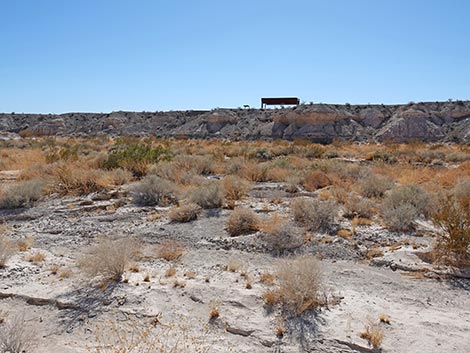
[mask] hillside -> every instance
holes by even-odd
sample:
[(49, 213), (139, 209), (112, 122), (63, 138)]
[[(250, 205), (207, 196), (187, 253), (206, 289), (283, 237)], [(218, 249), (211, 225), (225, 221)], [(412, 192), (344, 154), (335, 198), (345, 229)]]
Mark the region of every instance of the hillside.
[(0, 115), (0, 132), (5, 136), (14, 136), (18, 134), (25, 136), (144, 136), (206, 138), (216, 137), (235, 139), (286, 139), (307, 138), (319, 143), (329, 143), (336, 139), (351, 141), (383, 141), (392, 140), (402, 142), (419, 139), (428, 142), (470, 142), (470, 101), (411, 103), (404, 105), (341, 105), (319, 104), (303, 105), (292, 108), (274, 109), (215, 109), (211, 111), (126, 112), (121, 111), (109, 113), (68, 113), (57, 115), (5, 113)]

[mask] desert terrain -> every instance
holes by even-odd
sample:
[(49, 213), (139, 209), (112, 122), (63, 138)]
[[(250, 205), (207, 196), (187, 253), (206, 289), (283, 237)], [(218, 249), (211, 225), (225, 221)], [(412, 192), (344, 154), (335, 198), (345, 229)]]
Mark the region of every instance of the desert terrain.
[[(4, 140), (0, 143), (0, 349), (37, 353), (108, 352), (318, 352), (333, 353), (370, 352), (409, 353), (468, 352), (470, 348), (470, 149), (468, 145), (468, 102), (464, 103), (447, 123), (431, 125), (426, 122), (428, 136), (409, 136), (406, 143), (388, 141), (388, 123), (407, 120), (402, 108), (401, 117), (378, 119), (375, 132), (350, 117), (363, 131), (363, 141), (341, 141), (332, 132), (330, 144), (321, 146), (299, 133), (291, 135), (293, 141), (275, 140), (271, 124), (292, 124), (280, 118), (274, 123), (271, 116), (269, 141), (238, 141), (215, 134), (236, 124), (207, 117), (200, 137), (173, 129), (173, 137), (116, 137), (130, 124), (114, 122), (102, 136), (86, 137), (57, 122), (57, 117), (39, 119), (37, 124), (19, 125), (20, 118), (2, 118)], [(212, 136), (202, 136), (219, 122)], [(63, 126), (57, 130), (45, 130), (45, 126)], [(359, 112), (370, 123), (374, 118)], [(441, 109), (449, 109), (450, 103), (442, 103)]]

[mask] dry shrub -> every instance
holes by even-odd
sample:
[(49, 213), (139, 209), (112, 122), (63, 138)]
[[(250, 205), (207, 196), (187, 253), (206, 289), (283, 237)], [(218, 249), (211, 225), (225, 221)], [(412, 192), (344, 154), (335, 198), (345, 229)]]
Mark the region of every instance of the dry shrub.
[(228, 175), (222, 179), (222, 185), (225, 195), (226, 199), (234, 201), (242, 199), (247, 193), (250, 188), (250, 183), (244, 179), (234, 175)]
[(192, 221), (196, 219), (201, 212), (201, 207), (196, 204), (192, 203), (188, 203), (181, 206), (175, 207), (172, 208), (169, 213), (169, 217), (172, 222), (179, 222), (183, 223)]
[[(470, 202), (464, 198), (458, 198), (455, 194), (448, 197), (440, 203), (437, 209), (432, 216), (433, 223), (438, 226), (441, 231), (438, 236), (436, 247), (436, 252), (439, 258), (454, 264), (458, 266), (470, 264)], [(463, 195), (459, 194), (459, 197)]]
[(205, 209), (210, 209), (219, 208), (223, 205), (224, 199), (224, 192), (219, 181), (212, 180), (214, 181), (207, 181), (200, 185), (200, 186), (193, 190), (190, 196), (191, 201), (196, 204)]
[(7, 262), (10, 258), (10, 257), (14, 255), (16, 250), (14, 245), (13, 243), (5, 233), (6, 232), (5, 228), (0, 226), (0, 268), (4, 268), (5, 267)]
[(123, 185), (129, 183), (133, 178), (133, 176), (131, 172), (127, 170), (121, 168), (117, 168), (108, 172), (109, 177), (111, 181), (114, 185)]
[(333, 230), (334, 226), (335, 218), (338, 212), (337, 206), (332, 200), (322, 201), (315, 199), (308, 200), (304, 199), (299, 199), (292, 202), (291, 207), (294, 216), (294, 220), (308, 229), (317, 232), (329, 232)]
[(262, 228), (263, 232), (266, 234), (263, 239), (270, 249), (278, 254), (281, 254), (286, 251), (300, 247), (303, 243), (303, 237), (304, 233), (303, 229), (296, 226), (287, 220), (282, 219), (275, 215), (265, 222)]
[(0, 191), (0, 209), (11, 209), (27, 207), (31, 207), (35, 201), (36, 201), (41, 197), (43, 192), (44, 184), (42, 180), (31, 180), (29, 181), (25, 181), (13, 184), (5, 189)]
[(0, 352), (11, 353), (18, 353), (31, 352), (35, 344), (35, 334), (33, 330), (25, 324), (25, 319), (23, 314), (17, 314), (9, 320), (8, 319), (5, 325), (0, 326)]
[(308, 191), (314, 191), (321, 188), (331, 185), (332, 183), (331, 179), (322, 171), (318, 170), (313, 170), (303, 178), (302, 183), (303, 187)]
[(361, 217), (365, 218), (369, 218), (373, 215), (374, 211), (374, 204), (370, 199), (362, 198), (358, 196), (352, 195), (354, 196), (349, 197), (344, 205), (344, 216), (348, 218)]
[(177, 199), (175, 195), (175, 188), (172, 183), (155, 175), (148, 175), (132, 189), (134, 203), (140, 206), (166, 206), (177, 203)]
[(73, 195), (86, 195), (95, 192), (99, 192), (110, 188), (110, 180), (106, 172), (100, 170), (83, 168), (83, 165), (75, 164), (62, 164), (53, 169), (52, 174), (55, 180), (53, 185), (54, 191), (58, 192), (64, 195), (72, 194)]
[(238, 175), (250, 181), (257, 182), (264, 182), (268, 181), (267, 171), (268, 173), (268, 167), (263, 164), (259, 164), (255, 162), (247, 161), (243, 163), (238, 171)]
[(345, 229), (341, 229), (337, 231), (337, 236), (342, 237), (340, 238), (348, 239), (352, 237), (353, 236), (353, 232), (351, 230)]
[(370, 198), (375, 197), (382, 197), (386, 191), (391, 189), (393, 186), (393, 181), (386, 176), (374, 174), (372, 173), (359, 181), (358, 185), (362, 196)]
[(311, 256), (302, 256), (291, 260), (287, 260), (278, 267), (277, 275), (279, 282), (279, 288), (264, 293), (263, 297), (267, 305), (280, 304), (284, 310), (288, 311), (297, 316), (306, 311), (314, 309), (327, 304), (327, 295), (323, 288), (323, 282), (321, 265), (318, 259)]
[(158, 258), (162, 258), (168, 261), (175, 261), (181, 258), (184, 253), (185, 249), (183, 244), (177, 241), (173, 240), (169, 240), (162, 242), (157, 248), (157, 256)]
[(384, 332), (382, 328), (379, 323), (374, 322), (370, 321), (364, 325), (364, 331), (360, 333), (360, 337), (368, 341), (368, 344), (373, 347), (376, 348), (380, 347), (382, 343), (384, 336)]
[(275, 281), (275, 275), (271, 274), (273, 273), (264, 272), (260, 274), (260, 278), (259, 278), (261, 283), (269, 285), (274, 285)]
[(245, 208), (237, 208), (229, 215), (226, 225), (226, 230), (231, 236), (235, 236), (252, 233), (258, 231), (260, 226), (260, 222), (259, 218), (255, 212), (249, 209)]
[(90, 248), (79, 260), (79, 265), (84, 272), (94, 277), (99, 276), (105, 280), (120, 281), (125, 270), (129, 263), (136, 255), (138, 251), (138, 242), (131, 238), (122, 238), (114, 240), (107, 238), (101, 238), (98, 243)]
[(382, 216), (385, 223), (388, 228), (393, 231), (407, 231), (413, 229), (413, 223), (416, 218), (422, 215), (425, 216), (429, 215), (431, 204), (431, 200), (428, 194), (423, 189), (416, 185), (405, 185), (394, 189), (388, 194), (384, 200), (382, 207)]

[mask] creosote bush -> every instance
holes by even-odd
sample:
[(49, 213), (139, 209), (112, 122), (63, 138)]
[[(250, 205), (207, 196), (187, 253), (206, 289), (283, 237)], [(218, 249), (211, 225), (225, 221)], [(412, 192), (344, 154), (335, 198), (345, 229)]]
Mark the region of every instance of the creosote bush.
[(328, 298), (323, 283), (321, 264), (319, 260), (311, 256), (302, 256), (291, 260), (286, 260), (278, 267), (277, 275), (279, 286), (277, 289), (267, 291), (263, 296), (267, 305), (274, 305), (279, 304), (285, 310), (297, 316), (306, 311), (314, 309), (327, 304)]
[(223, 205), (224, 199), (224, 192), (219, 181), (206, 181), (199, 186), (195, 189), (191, 191), (190, 199), (194, 203), (205, 209), (210, 209), (219, 208)]
[(172, 208), (169, 213), (169, 217), (172, 222), (178, 222), (182, 223), (189, 222), (194, 220), (198, 217), (201, 212), (201, 207), (194, 203), (188, 203), (183, 205)]
[(120, 139), (117, 143), (104, 162), (102, 167), (109, 169), (121, 168), (131, 171), (137, 178), (147, 174), (147, 170), (149, 165), (165, 160), (170, 160), (172, 157), (172, 153), (170, 149), (162, 145), (154, 146), (150, 143), (134, 142), (124, 139)]
[(148, 175), (132, 189), (134, 203), (140, 206), (166, 206), (177, 203), (177, 199), (175, 195), (175, 188), (172, 183), (155, 175)]
[(236, 236), (255, 232), (259, 230), (260, 222), (259, 218), (254, 211), (246, 208), (236, 208), (230, 215), (227, 221), (226, 225), (226, 229), (228, 233), (232, 236)]
[(308, 229), (312, 231), (321, 232), (330, 232), (334, 227), (335, 218), (338, 212), (337, 206), (332, 200), (325, 201), (321, 201), (317, 199), (300, 199), (292, 202), (291, 207), (294, 216), (294, 220)]
[(114, 240), (107, 238), (101, 238), (99, 242), (88, 250), (88, 252), (79, 259), (79, 264), (84, 272), (94, 277), (99, 276), (105, 280), (120, 281), (125, 270), (129, 263), (136, 255), (138, 251), (138, 242), (131, 238), (122, 238)]
[(43, 191), (44, 183), (40, 180), (30, 180), (13, 184), (2, 191), (0, 191), (0, 209), (11, 209), (27, 207), (31, 207), (35, 201), (37, 201), (41, 196)]

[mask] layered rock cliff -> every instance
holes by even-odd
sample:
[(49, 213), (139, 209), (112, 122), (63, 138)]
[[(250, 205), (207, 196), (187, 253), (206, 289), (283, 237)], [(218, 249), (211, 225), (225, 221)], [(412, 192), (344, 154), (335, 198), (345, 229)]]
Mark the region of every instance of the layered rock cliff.
[(0, 115), (0, 133), (4, 135), (41, 136), (142, 136), (209, 138), (214, 137), (236, 139), (288, 139), (305, 138), (322, 143), (329, 143), (337, 139), (352, 141), (390, 141), (404, 142), (412, 140), (422, 140), (428, 142), (470, 142), (470, 101), (411, 103), (404, 105), (335, 105), (323, 104), (301, 105), (293, 108), (275, 109), (218, 109), (210, 111), (129, 112), (95, 113), (69, 113), (57, 115), (25, 114), (5, 113)]

